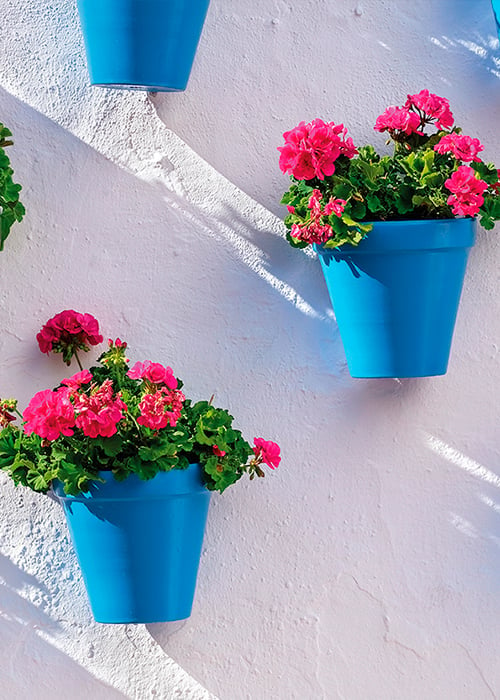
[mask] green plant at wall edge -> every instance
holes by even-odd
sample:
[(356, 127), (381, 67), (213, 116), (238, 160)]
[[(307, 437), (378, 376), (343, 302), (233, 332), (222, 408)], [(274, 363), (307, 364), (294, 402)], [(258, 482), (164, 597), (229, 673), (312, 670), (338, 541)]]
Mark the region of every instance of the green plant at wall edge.
[(12, 178), (13, 170), (10, 164), (10, 160), (5, 152), (6, 147), (13, 145), (12, 134), (10, 130), (0, 123), (0, 251), (3, 250), (4, 242), (7, 238), (14, 223), (21, 221), (25, 213), (25, 209), (19, 198), (19, 193), (22, 189), (21, 185), (15, 183)]

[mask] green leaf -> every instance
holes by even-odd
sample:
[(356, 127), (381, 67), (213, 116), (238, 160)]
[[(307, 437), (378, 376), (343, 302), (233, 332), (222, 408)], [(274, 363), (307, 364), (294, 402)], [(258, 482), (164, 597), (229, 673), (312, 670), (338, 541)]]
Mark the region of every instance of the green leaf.
[(122, 449), (123, 445), (123, 438), (118, 434), (116, 434), (111, 437), (100, 437), (94, 438), (94, 445), (102, 448), (106, 456), (111, 457), (115, 457), (119, 454)]

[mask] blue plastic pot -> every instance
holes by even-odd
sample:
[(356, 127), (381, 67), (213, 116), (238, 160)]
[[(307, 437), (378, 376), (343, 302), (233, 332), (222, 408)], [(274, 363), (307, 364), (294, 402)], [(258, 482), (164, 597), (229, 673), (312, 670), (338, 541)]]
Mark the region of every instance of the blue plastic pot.
[(91, 84), (109, 87), (158, 91), (185, 91), (210, 0), (78, 0), (79, 13), (86, 49)]
[(63, 507), (86, 587), (95, 621), (106, 623), (150, 623), (186, 619), (191, 613), (210, 497), (203, 483), (200, 465), (194, 464), (185, 469), (159, 473), (153, 480), (143, 481), (133, 474), (122, 482), (117, 482), (110, 472), (99, 472), (105, 483), (94, 482), (88, 492), (75, 496), (66, 496), (60, 483), (55, 483), (54, 490)]
[(446, 374), (453, 333), (469, 251), (475, 240), (476, 221), (468, 218), (459, 219), (379, 222), (357, 248), (347, 245), (331, 251), (316, 247), (321, 263), (346, 355), (350, 373), (354, 377), (418, 377)]
[(492, 5), (495, 19), (497, 27), (497, 31), (500, 38), (500, 0), (492, 0)]

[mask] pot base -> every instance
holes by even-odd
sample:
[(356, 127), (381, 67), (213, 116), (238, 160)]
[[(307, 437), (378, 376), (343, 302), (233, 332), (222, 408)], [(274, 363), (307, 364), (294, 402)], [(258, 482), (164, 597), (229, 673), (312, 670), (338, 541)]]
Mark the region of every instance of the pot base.
[(103, 83), (92, 82), (91, 86), (114, 89), (119, 89), (136, 91), (159, 92), (181, 92), (185, 91), (185, 88), (181, 88), (153, 85), (136, 85), (124, 83)]

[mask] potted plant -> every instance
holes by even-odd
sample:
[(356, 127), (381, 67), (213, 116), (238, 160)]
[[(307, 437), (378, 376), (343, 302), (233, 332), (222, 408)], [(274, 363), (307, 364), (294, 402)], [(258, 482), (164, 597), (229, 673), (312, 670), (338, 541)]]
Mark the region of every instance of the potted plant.
[(108, 0), (78, 0), (78, 8), (85, 44), (91, 83), (98, 86), (156, 91), (183, 91), (186, 87), (210, 0)]
[(10, 164), (10, 161), (4, 149), (13, 144), (11, 131), (0, 122), (0, 251), (3, 250), (4, 243), (10, 232), (12, 226), (16, 221), (20, 223), (25, 213), (25, 209), (23, 205), (19, 200), (19, 193), (22, 188), (21, 185), (17, 184), (12, 180), (13, 170)]
[[(95, 317), (66, 309), (48, 321), (37, 337), (42, 352), (59, 352), (68, 366), (75, 357), (81, 370), (63, 380), (57, 388), (36, 392), (21, 417), (14, 399), (0, 401), (0, 467), (16, 482), (45, 494), (51, 488), (63, 506), (96, 621), (109, 623), (150, 622), (184, 619), (190, 615), (211, 491), (223, 491), (247, 473), (251, 479), (264, 476), (263, 462), (273, 469), (280, 463), (280, 449), (275, 443), (256, 438), (252, 447), (233, 426), (233, 416), (208, 401), (193, 402), (185, 397), (181, 383), (170, 367), (148, 361), (136, 363), (129, 369), (126, 343), (117, 338), (100, 357), (98, 366), (83, 370), (77, 353), (103, 341)], [(23, 418), (21, 428), (15, 424), (16, 417)]]
[(317, 119), (307, 124), (303, 122), (284, 134), (285, 145), (280, 148), (280, 169), (291, 176), (292, 183), (281, 202), (287, 206), (287, 238), (293, 247), (303, 248), (312, 244), (319, 256), (346, 353), (349, 370), (354, 377), (409, 377), (445, 374), (469, 250), (474, 243), (477, 217), (487, 230), (500, 218), (499, 173), (493, 164), (483, 162), (478, 154), (484, 149), (478, 139), (464, 135), (454, 123), (448, 100), (424, 90), (408, 97), (404, 105), (390, 107), (376, 119), (375, 131), (388, 133), (394, 145), (393, 155), (379, 155), (371, 144), (356, 148), (344, 125)]

